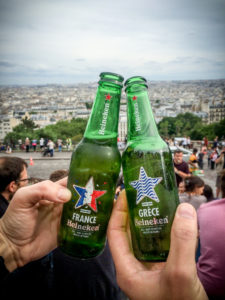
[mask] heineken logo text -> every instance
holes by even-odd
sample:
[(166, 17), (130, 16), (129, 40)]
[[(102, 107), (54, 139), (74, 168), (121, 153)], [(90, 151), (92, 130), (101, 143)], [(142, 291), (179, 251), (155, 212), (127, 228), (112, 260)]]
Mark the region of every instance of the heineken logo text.
[(141, 129), (140, 116), (138, 108), (138, 104), (136, 101), (134, 104), (134, 108), (135, 122), (136, 120), (135, 125), (136, 128), (135, 129), (136, 131), (140, 131)]
[(101, 135), (104, 135), (107, 122), (107, 121), (109, 110), (110, 103), (108, 102), (105, 103), (104, 111), (102, 115), (102, 121), (100, 125), (100, 130), (97, 132)]

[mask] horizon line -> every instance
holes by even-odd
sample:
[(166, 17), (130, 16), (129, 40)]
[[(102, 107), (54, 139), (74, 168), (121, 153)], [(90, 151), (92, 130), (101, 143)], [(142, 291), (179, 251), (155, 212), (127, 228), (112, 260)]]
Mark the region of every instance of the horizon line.
[[(65, 83), (56, 83), (58, 82), (52, 83), (34, 83), (26, 84), (20, 83), (22, 84), (16, 83), (4, 84), (0, 83), (0, 87), (18, 87), (27, 86), (25, 87), (34, 86), (52, 86), (56, 85), (65, 86), (70, 86), (82, 84), (96, 84), (99, 82), (97, 81), (81, 81), (83, 82)], [(210, 81), (218, 81), (225, 80), (225, 78), (211, 79), (202, 79), (198, 78), (200, 79), (172, 79), (168, 80), (164, 79), (158, 80), (151, 80), (147, 79), (148, 82), (185, 82)]]

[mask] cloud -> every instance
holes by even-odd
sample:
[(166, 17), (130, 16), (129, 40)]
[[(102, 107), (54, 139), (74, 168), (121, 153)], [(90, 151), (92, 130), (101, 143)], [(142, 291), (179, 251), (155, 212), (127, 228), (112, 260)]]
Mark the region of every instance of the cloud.
[(173, 0), (169, 1), (165, 0), (154, 1), (150, 0), (131, 1), (126, 0), (122, 1), (88, 0), (77, 1), (67, 0), (62, 1), (58, 0), (53, 1), (49, 0), (32, 1), (24, 0), (9, 0), (0, 2), (0, 60), (4, 64), (0, 64), (1, 80), (5, 77), (9, 83), (9, 76), (5, 76), (7, 72), (27, 74), (25, 82), (34, 75), (42, 72), (44, 77), (53, 82), (56, 77), (60, 79), (60, 71), (62, 81), (82, 78), (88, 80), (92, 79), (103, 70), (109, 70), (130, 75), (136, 73), (157, 78), (185, 77), (204, 76), (224, 77), (224, 71), (222, 67), (225, 61), (225, 37), (224, 33), (225, 25), (225, 2), (221, 0)]
[(16, 65), (6, 61), (0, 61), (0, 68), (14, 68)]

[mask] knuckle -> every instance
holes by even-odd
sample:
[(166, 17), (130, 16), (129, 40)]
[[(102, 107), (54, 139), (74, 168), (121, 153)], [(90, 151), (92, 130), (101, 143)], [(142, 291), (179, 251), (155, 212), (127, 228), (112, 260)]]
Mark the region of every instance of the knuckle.
[(197, 238), (196, 233), (196, 231), (194, 229), (185, 227), (182, 227), (174, 229), (173, 233), (176, 238), (178, 238), (182, 240), (195, 240)]
[(46, 180), (40, 183), (38, 184), (40, 184), (39, 189), (43, 196), (43, 198), (45, 194), (49, 192), (50, 187), (52, 186), (52, 182), (50, 180)]

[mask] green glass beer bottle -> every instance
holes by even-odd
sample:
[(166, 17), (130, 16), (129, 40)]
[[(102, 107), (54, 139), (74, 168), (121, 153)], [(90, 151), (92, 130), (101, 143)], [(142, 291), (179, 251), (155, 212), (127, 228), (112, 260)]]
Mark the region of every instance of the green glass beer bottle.
[(137, 76), (129, 79), (125, 82), (128, 110), (127, 109), (128, 125), (128, 141), (127, 146), (122, 156), (122, 164), (129, 212), (131, 233), (133, 249), (136, 258), (143, 261), (165, 261), (168, 255), (170, 244), (170, 233), (175, 211), (179, 201), (175, 179), (172, 156), (167, 144), (160, 138), (153, 115), (148, 95), (148, 87), (145, 78)]
[(120, 153), (117, 147), (118, 125), (119, 111), (123, 77), (113, 73), (105, 72), (100, 74), (100, 78), (96, 96), (90, 117), (83, 138), (74, 151), (71, 158), (68, 180), (68, 187), (72, 193), (72, 198), (68, 203), (64, 204), (59, 235), (59, 247), (65, 253), (72, 256), (83, 259), (94, 257), (101, 253), (105, 247), (107, 226), (112, 210), (116, 185), (121, 166), (121, 158)]

